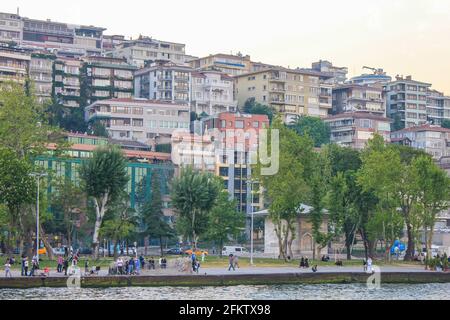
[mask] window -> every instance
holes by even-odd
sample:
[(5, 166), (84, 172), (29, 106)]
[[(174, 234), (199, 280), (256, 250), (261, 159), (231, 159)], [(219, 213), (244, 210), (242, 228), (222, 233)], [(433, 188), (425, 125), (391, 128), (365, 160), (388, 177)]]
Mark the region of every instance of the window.
[(226, 120), (221, 120), (221, 128), (226, 128)]
[(236, 120), (238, 121), (235, 121), (235, 128), (239, 129), (243, 129), (244, 127), (244, 121), (240, 120)]
[(253, 128), (259, 128), (259, 122), (258, 121), (254, 121), (252, 124)]

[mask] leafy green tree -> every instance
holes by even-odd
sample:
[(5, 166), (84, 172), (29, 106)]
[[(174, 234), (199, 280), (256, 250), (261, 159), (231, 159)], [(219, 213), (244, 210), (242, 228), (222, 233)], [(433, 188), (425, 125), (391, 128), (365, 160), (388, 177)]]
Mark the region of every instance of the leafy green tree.
[(274, 109), (270, 107), (259, 103), (255, 101), (255, 98), (250, 98), (245, 102), (243, 110), (245, 113), (254, 114), (267, 115), (269, 119), (270, 123), (272, 123), (272, 121), (275, 115)]
[(80, 168), (80, 177), (83, 183), (84, 192), (93, 200), (96, 213), (96, 218), (92, 242), (94, 254), (94, 258), (98, 258), (99, 233), (104, 216), (108, 209), (110, 203), (114, 202), (125, 188), (129, 178), (126, 172), (126, 160), (121, 150), (114, 146), (107, 146), (96, 149), (93, 154), (93, 157), (83, 162)]
[(152, 176), (152, 189), (149, 201), (145, 203), (142, 209), (141, 214), (145, 227), (144, 235), (147, 236), (159, 239), (161, 257), (163, 254), (163, 238), (173, 236), (174, 232), (170, 225), (166, 220), (163, 212), (163, 208), (162, 195), (160, 189), (160, 180), (159, 175), (155, 172)]
[(27, 244), (31, 244), (31, 237), (32, 229), (30, 228), (31, 206), (35, 203), (36, 189), (35, 181), (30, 175), (32, 168), (28, 160), (19, 158), (15, 151), (10, 149), (1, 147), (0, 150), (0, 204), (4, 205), (6, 217), (9, 223), (7, 245), (11, 245), (12, 237), (16, 233), (22, 244), (26, 235)]
[(403, 129), (404, 129), (404, 122), (402, 122), (400, 115), (401, 114), (396, 113), (394, 116), (394, 120), (392, 124), (391, 125), (391, 131), (397, 131)]
[(236, 239), (244, 226), (245, 226), (245, 215), (237, 210), (237, 204), (236, 200), (230, 200), (227, 191), (221, 191), (218, 196), (217, 203), (213, 208), (208, 218), (208, 229), (205, 235), (205, 238), (218, 244), (220, 249), (219, 253), (222, 257), (222, 251), (221, 249), (226, 241), (232, 238)]
[(53, 186), (53, 189), (51, 201), (52, 210), (56, 215), (60, 214), (62, 217), (63, 226), (66, 234), (68, 247), (72, 247), (72, 239), (76, 224), (76, 222), (80, 220), (80, 216), (86, 208), (86, 198), (81, 188), (73, 183), (70, 179), (64, 177), (57, 180)]
[(366, 151), (362, 154), (363, 165), (360, 171), (358, 181), (364, 190), (373, 190), (384, 206), (384, 210), (393, 211), (399, 209), (406, 225), (408, 240), (408, 244), (405, 256), (405, 260), (412, 260), (414, 253), (415, 241), (420, 224), (417, 211), (414, 210), (419, 196), (419, 191), (415, 182), (417, 177), (409, 164), (402, 163), (399, 151), (391, 147), (386, 147), (381, 136), (376, 135), (373, 140), (369, 140), (369, 146)]
[(45, 145), (48, 141), (48, 135), (56, 129), (47, 125), (46, 117), (44, 113), (43, 106), (37, 102), (34, 96), (27, 95), (23, 87), (19, 84), (8, 82), (0, 83), (0, 145), (12, 150), (21, 158), (41, 154), (45, 149)]
[(313, 139), (315, 147), (319, 147), (330, 142), (330, 137), (331, 131), (329, 125), (322, 120), (318, 117), (306, 116), (301, 116), (296, 119), (294, 123), (290, 124), (289, 127), (296, 131), (300, 135), (309, 135)]
[(450, 129), (450, 119), (443, 119), (441, 125), (441, 127), (445, 128)]
[(450, 179), (445, 171), (444, 171), (437, 166), (429, 156), (421, 156), (416, 158), (412, 162), (412, 169), (417, 177), (416, 181), (419, 194), (417, 206), (423, 226), (423, 229), (427, 232), (426, 243), (427, 257), (431, 257), (431, 247), (437, 215), (444, 210), (448, 209), (450, 197)]
[(118, 246), (120, 240), (130, 238), (135, 232), (139, 221), (139, 217), (135, 210), (129, 207), (129, 198), (126, 192), (122, 192), (111, 204), (105, 216), (105, 219), (99, 233), (101, 237), (111, 239), (114, 243), (114, 259), (118, 258)]
[(199, 236), (205, 233), (207, 229), (208, 216), (211, 210), (214, 206), (220, 190), (222, 189), (222, 185), (218, 179), (210, 173), (195, 171), (191, 166), (181, 169), (180, 176), (173, 179), (171, 197), (172, 203), (178, 214), (177, 222), (177, 228), (184, 236), (191, 234), (191, 241), (194, 249), (196, 249)]
[(109, 137), (109, 135), (105, 126), (105, 125), (98, 121), (93, 121), (95, 122), (90, 123), (87, 129), (87, 130), (89, 133), (89, 134), (101, 137)]
[(299, 136), (292, 130), (286, 128), (279, 118), (275, 119), (271, 130), (275, 129), (279, 131), (280, 142), (279, 171), (277, 174), (269, 176), (261, 176), (260, 179), (266, 191), (266, 195), (270, 202), (269, 211), (269, 216), (273, 223), (276, 235), (278, 239), (280, 258), (287, 259), (288, 255), (293, 256), (291, 246), (296, 236), (295, 230), (296, 222), (300, 213), (301, 204), (308, 200), (309, 188), (306, 182), (306, 177), (310, 175), (310, 172), (305, 172), (305, 168), (309, 168), (312, 154), (312, 143), (309, 138)]

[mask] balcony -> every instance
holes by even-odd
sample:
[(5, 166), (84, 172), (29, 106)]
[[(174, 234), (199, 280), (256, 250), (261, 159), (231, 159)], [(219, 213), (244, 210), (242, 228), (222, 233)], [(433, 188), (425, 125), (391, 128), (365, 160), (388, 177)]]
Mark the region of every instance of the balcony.
[(278, 76), (270, 76), (269, 79), (272, 82), (284, 82), (282, 83), (286, 82), (286, 79), (284, 78), (282, 78)]
[(172, 81), (172, 75), (160, 75), (156, 78), (160, 81)]
[(284, 87), (273, 87), (272, 86), (271, 91), (276, 92), (285, 92), (286, 90), (286, 88)]
[(174, 77), (175, 81), (185, 82), (189, 82), (189, 80), (190, 82), (189, 77), (185, 76), (176, 76)]
[(172, 91), (173, 86), (172, 88), (172, 86), (168, 86), (158, 85), (157, 88), (160, 91)]
[(183, 86), (175, 86), (175, 90), (177, 91), (184, 92), (189, 92), (189, 87)]

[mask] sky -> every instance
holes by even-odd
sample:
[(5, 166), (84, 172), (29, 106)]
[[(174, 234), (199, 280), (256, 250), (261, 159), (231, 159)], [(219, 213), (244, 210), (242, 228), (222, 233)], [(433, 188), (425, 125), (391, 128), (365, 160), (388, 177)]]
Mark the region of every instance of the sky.
[(15, 13), (19, 7), (21, 16), (77, 24), (93, 25), (107, 28), (106, 34), (121, 34), (127, 37), (145, 35), (158, 39), (186, 44), (186, 53), (195, 56), (204, 56), (216, 53), (238, 53), (249, 54), (252, 60), (288, 67), (310, 67), (311, 63), (320, 59), (331, 61), (335, 66), (348, 66), (350, 77), (370, 70), (362, 70), (363, 66), (382, 68), (390, 75), (412, 75), (413, 79), (434, 84), (433, 88), (450, 96), (450, 0), (297, 0), (189, 0), (127, 0), (88, 0), (66, 1), (44, 0), (9, 0), (0, 2), (0, 11)]

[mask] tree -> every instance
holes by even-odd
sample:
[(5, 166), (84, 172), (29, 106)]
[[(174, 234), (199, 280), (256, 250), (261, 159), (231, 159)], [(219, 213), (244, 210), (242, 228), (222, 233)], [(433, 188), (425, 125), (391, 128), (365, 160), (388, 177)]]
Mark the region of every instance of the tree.
[(271, 124), (275, 114), (274, 110), (270, 107), (259, 103), (255, 101), (255, 98), (249, 98), (245, 103), (243, 109), (245, 113), (267, 115), (269, 119), (269, 120)]
[(391, 130), (392, 132), (397, 131), (403, 129), (404, 129), (404, 123), (401, 118), (399, 113), (396, 113), (394, 116), (394, 120), (392, 124), (391, 125)]
[(423, 228), (427, 234), (426, 239), (426, 243), (427, 257), (431, 257), (431, 247), (437, 215), (450, 206), (450, 179), (445, 172), (438, 167), (436, 165), (430, 157), (424, 156), (416, 157), (412, 162), (412, 168), (415, 172), (417, 187), (419, 191), (419, 194), (417, 206), (423, 226)]
[(163, 209), (162, 196), (160, 190), (160, 180), (159, 175), (155, 172), (152, 176), (152, 189), (149, 201), (146, 202), (143, 207), (141, 213), (145, 227), (144, 235), (155, 238), (159, 238), (161, 256), (163, 256), (163, 238), (173, 236), (174, 232), (169, 224), (165, 219)]
[(114, 244), (114, 259), (117, 259), (118, 255), (119, 240), (128, 238), (135, 232), (139, 218), (135, 210), (130, 208), (129, 203), (129, 198), (127, 192), (122, 192), (116, 199), (115, 201), (111, 203), (105, 217), (104, 222), (100, 230), (100, 235), (105, 238), (111, 239)]
[(226, 241), (233, 237), (235, 240), (245, 225), (245, 215), (237, 210), (236, 211), (237, 205), (236, 200), (230, 200), (227, 191), (221, 191), (218, 196), (217, 202), (211, 211), (211, 213), (208, 218), (208, 229), (205, 235), (205, 239), (213, 241), (218, 244), (220, 249), (219, 253), (222, 257), (222, 251), (221, 249)]
[(330, 137), (331, 131), (329, 125), (322, 120), (318, 117), (305, 116), (301, 116), (296, 119), (294, 123), (290, 124), (289, 127), (296, 131), (301, 136), (305, 135), (309, 135), (313, 139), (315, 147), (319, 147), (330, 142)]
[(98, 258), (99, 233), (103, 219), (110, 203), (114, 202), (125, 188), (129, 178), (126, 172), (126, 160), (121, 150), (114, 146), (107, 146), (96, 149), (93, 153), (93, 157), (85, 161), (80, 168), (80, 177), (83, 183), (83, 187), (86, 195), (92, 198), (96, 214), (96, 218), (93, 236), (93, 252), (95, 259)]
[(450, 119), (443, 119), (441, 125), (441, 127), (445, 128), (450, 129)]
[(42, 153), (45, 149), (45, 145), (48, 141), (48, 135), (56, 129), (47, 125), (46, 117), (44, 113), (43, 106), (36, 101), (34, 96), (27, 95), (23, 87), (19, 84), (8, 82), (0, 83), (0, 145), (14, 151), (18, 157), (23, 158), (36, 155)]
[(327, 207), (329, 211), (329, 220), (330, 232), (337, 240), (341, 235), (345, 235), (345, 243), (347, 251), (347, 259), (350, 260), (352, 248), (355, 241), (356, 233), (362, 229), (362, 212), (357, 205), (361, 193), (356, 183), (356, 173), (361, 166), (361, 161), (359, 151), (347, 147), (343, 147), (333, 144), (331, 144), (324, 147), (324, 153), (328, 160), (328, 165), (330, 166), (331, 176), (329, 180), (327, 199)]
[(9, 250), (12, 243), (12, 236), (16, 233), (22, 245), (25, 236), (28, 244), (31, 244), (32, 238), (32, 230), (30, 225), (31, 211), (31, 206), (35, 203), (36, 189), (36, 185), (34, 180), (30, 175), (32, 168), (28, 160), (19, 158), (15, 151), (7, 148), (0, 147), (0, 204), (4, 204), (6, 211), (6, 216), (9, 223), (7, 243)]
[(279, 170), (277, 174), (269, 176), (261, 176), (260, 179), (266, 191), (267, 197), (270, 201), (269, 212), (269, 216), (275, 226), (275, 231), (278, 241), (280, 258), (287, 259), (287, 255), (293, 256), (291, 246), (296, 236), (295, 228), (298, 217), (301, 212), (301, 205), (308, 199), (309, 189), (306, 182), (306, 178), (311, 173), (305, 172), (305, 168), (309, 168), (312, 155), (312, 141), (307, 137), (298, 136), (294, 131), (289, 129), (284, 126), (278, 117), (274, 122), (270, 132), (274, 129), (279, 130), (280, 141)]
[(408, 243), (405, 256), (405, 260), (412, 260), (415, 246), (415, 241), (420, 223), (416, 210), (414, 210), (418, 198), (417, 177), (411, 166), (401, 161), (400, 153), (397, 149), (390, 147), (386, 147), (381, 136), (376, 135), (373, 140), (369, 140), (369, 147), (363, 152), (362, 157), (363, 162), (358, 181), (363, 190), (373, 190), (383, 205), (383, 210), (392, 211), (399, 210), (404, 220), (407, 229)]
[(176, 210), (178, 214), (177, 221), (177, 229), (184, 235), (191, 235), (191, 241), (195, 251), (199, 236), (205, 233), (207, 228), (208, 215), (215, 204), (219, 191), (223, 188), (218, 178), (209, 173), (196, 171), (191, 167), (181, 168), (180, 176), (173, 179), (171, 197), (173, 206)]
[(64, 177), (56, 181), (52, 195), (51, 202), (52, 210), (61, 214), (64, 227), (67, 239), (67, 242), (69, 249), (72, 245), (72, 236), (75, 229), (76, 223), (80, 218), (81, 211), (86, 208), (86, 200), (81, 188), (77, 186), (69, 179)]

